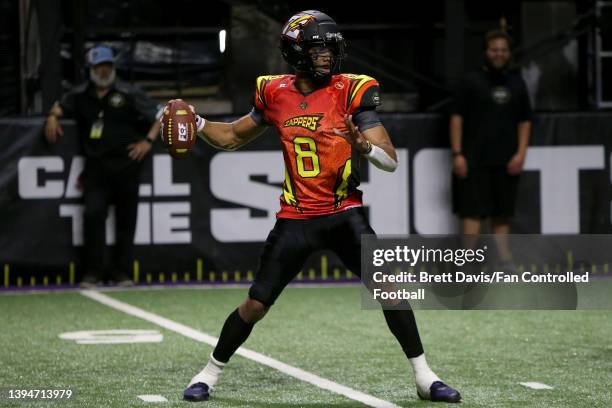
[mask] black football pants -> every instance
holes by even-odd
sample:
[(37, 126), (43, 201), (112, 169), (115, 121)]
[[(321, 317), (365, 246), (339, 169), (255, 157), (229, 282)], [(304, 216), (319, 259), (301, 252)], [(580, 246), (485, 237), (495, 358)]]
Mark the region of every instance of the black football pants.
[[(269, 306), (273, 304), (287, 284), (296, 276), (307, 258), (314, 250), (329, 249), (335, 252), (346, 266), (356, 275), (361, 276), (361, 234), (375, 234), (369, 223), (362, 207), (356, 207), (337, 214), (303, 220), (293, 219), (278, 219), (265, 244), (255, 279), (249, 291), (249, 297)], [(384, 315), (389, 328), (397, 339), (408, 359), (422, 354), (423, 350), (414, 315), (412, 310), (384, 310)], [(213, 355), (218, 361), (227, 362), (236, 349), (248, 338), (254, 325), (243, 321), (236, 309), (226, 320)], [(346, 313), (358, 312), (346, 310)], [(343, 321), (339, 315), (339, 322)]]

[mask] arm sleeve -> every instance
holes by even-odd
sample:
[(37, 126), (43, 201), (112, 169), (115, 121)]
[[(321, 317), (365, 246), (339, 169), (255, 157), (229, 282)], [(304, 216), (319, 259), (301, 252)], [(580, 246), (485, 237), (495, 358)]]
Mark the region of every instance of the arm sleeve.
[(161, 113), (162, 106), (146, 95), (140, 88), (134, 87), (132, 93), (133, 100), (134, 104), (134, 108), (138, 113), (141, 116), (148, 121), (152, 123), (160, 117)]
[(377, 113), (373, 107), (368, 109), (360, 109), (356, 111), (352, 114), (353, 123), (358, 127), (360, 131), (364, 131), (373, 128), (382, 124), (380, 119)]

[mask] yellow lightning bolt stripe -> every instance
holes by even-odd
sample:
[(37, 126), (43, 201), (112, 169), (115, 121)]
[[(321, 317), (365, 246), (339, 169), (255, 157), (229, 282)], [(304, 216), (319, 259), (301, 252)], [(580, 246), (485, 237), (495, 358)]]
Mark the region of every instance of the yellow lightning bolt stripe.
[(313, 19), (313, 16), (309, 15), (305, 15), (301, 17), (300, 17), (289, 24), (288, 29), (292, 29), (294, 28), (302, 22), (305, 21), (312, 19)]
[(257, 96), (262, 105), (266, 105), (265, 104), (263, 97), (264, 85), (267, 80), (268, 77), (264, 76), (261, 76), (257, 78), (256, 88), (257, 90)]
[(267, 84), (272, 80), (284, 77), (284, 75), (266, 75), (264, 76), (259, 76), (256, 81), (256, 95), (257, 99), (261, 102), (261, 104), (265, 106), (264, 92)]
[(342, 203), (342, 201), (348, 197), (348, 180), (351, 174), (352, 167), (351, 166), (351, 159), (348, 159), (346, 162), (344, 167), (342, 171), (341, 179), (340, 183), (336, 189), (335, 194), (336, 198), (335, 203), (335, 208), (339, 208)]
[(373, 78), (366, 75), (360, 75), (355, 78), (359, 80), (359, 81), (355, 87), (353, 89), (351, 93), (348, 106), (350, 107), (359, 91), (364, 85), (370, 81), (374, 81), (374, 79)]
[(297, 201), (293, 192), (293, 189), (291, 184), (291, 180), (289, 176), (289, 174), (286, 168), (285, 169), (285, 180), (283, 192), (283, 196), (286, 203), (292, 206), (297, 206)]

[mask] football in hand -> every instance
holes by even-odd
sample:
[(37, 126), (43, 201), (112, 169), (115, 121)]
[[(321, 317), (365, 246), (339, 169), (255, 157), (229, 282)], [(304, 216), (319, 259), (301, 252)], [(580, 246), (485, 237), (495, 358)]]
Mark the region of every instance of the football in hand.
[(186, 156), (192, 148), (197, 135), (195, 114), (187, 103), (180, 99), (169, 101), (164, 109), (161, 124), (161, 136), (164, 144), (171, 156), (178, 159)]

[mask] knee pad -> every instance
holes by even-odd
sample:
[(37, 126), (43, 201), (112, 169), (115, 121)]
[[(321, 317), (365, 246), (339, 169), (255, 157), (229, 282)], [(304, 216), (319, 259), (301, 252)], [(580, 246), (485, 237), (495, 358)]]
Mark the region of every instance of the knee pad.
[(249, 297), (262, 303), (267, 307), (269, 307), (273, 305), (279, 294), (277, 290), (274, 289), (272, 285), (267, 284), (260, 282), (255, 281), (251, 286), (249, 290)]

